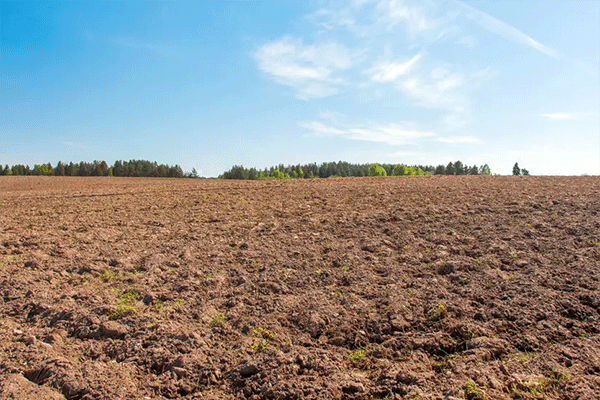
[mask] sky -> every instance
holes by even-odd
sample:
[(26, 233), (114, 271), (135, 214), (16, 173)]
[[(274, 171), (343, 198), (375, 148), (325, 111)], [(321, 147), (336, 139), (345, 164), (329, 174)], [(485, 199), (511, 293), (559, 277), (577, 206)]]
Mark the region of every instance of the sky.
[(396, 0), (312, 1), (22, 2), (0, 0), (0, 164), (37, 164), (76, 161), (146, 159), (197, 170), (201, 176), (217, 176), (234, 165), (262, 168), (273, 165), (332, 161), (396, 163), (411, 165), (438, 165), (459, 160), (468, 165), (488, 163), (493, 173), (510, 174), (515, 161), (535, 175), (600, 175), (600, 1), (545, 0), (512, 1)]

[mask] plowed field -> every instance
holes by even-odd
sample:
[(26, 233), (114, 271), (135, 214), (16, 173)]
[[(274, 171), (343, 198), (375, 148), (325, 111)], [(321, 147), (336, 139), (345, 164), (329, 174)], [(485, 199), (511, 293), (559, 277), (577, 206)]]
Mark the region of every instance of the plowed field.
[(431, 177), (334, 179), (279, 182), (112, 178), (0, 177), (0, 399), (468, 399), (600, 399), (600, 179), (596, 177)]

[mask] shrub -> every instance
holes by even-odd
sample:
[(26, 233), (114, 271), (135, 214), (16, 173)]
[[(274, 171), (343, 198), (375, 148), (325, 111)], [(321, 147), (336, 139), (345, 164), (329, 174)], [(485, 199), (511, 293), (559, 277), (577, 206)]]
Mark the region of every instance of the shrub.
[(385, 169), (378, 164), (371, 164), (369, 168), (369, 176), (387, 176)]

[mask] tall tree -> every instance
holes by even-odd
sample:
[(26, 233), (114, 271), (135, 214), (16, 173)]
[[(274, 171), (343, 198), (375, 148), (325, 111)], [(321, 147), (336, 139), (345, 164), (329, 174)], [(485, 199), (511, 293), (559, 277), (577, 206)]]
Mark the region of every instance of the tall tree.
[(59, 176), (64, 176), (65, 174), (65, 168), (63, 163), (61, 162), (63, 161), (59, 161), (55, 169), (54, 170), (54, 175)]
[(515, 163), (512, 170), (512, 174), (515, 176), (517, 176), (521, 175), (521, 171), (518, 165), (518, 163)]

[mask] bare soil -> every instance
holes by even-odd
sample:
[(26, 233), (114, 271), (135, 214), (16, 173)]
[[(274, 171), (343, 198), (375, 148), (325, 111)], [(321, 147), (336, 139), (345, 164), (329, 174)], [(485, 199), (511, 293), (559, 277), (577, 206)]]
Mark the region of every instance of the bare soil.
[(361, 178), (269, 182), (108, 178), (0, 177), (0, 399), (460, 399), (600, 399), (600, 179), (596, 177), (437, 177)]

